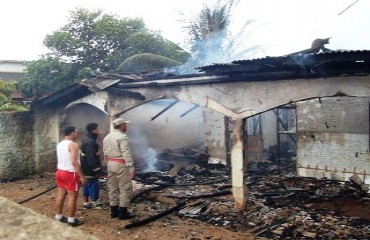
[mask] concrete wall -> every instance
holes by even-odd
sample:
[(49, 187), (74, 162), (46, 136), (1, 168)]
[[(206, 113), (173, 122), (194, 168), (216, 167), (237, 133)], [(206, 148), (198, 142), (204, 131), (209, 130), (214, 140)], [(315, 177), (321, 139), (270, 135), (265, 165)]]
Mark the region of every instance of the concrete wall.
[(207, 108), (203, 108), (204, 122), (205, 143), (206, 143), (207, 152), (209, 156), (209, 163), (221, 163), (226, 164), (227, 154), (226, 139), (225, 116), (213, 110)]
[(334, 98), (324, 98), (301, 102), (297, 103), (297, 173), (302, 176), (327, 177), (331, 179), (346, 180), (355, 173), (364, 179), (370, 177), (369, 140), (369, 98), (336, 97)]
[(161, 85), (160, 80), (150, 85), (154, 87), (140, 88), (133, 88), (132, 90), (139, 92), (149, 98), (155, 98), (162, 95), (166, 95), (167, 97), (176, 98), (186, 102), (194, 103), (214, 110), (233, 119), (241, 119), (290, 103), (316, 97), (321, 97), (334, 96), (338, 93), (342, 95), (367, 97), (370, 96), (370, 76), (352, 77), (309, 79), (297, 79), (291, 80), (248, 82), (234, 82), (214, 84), (182, 85), (172, 86)]
[(57, 160), (56, 157), (56, 145), (60, 142), (59, 133), (59, 114), (60, 109), (56, 108), (43, 108), (39, 109), (34, 109), (33, 113), (34, 117), (34, 127), (33, 144), (35, 151), (36, 172), (53, 171), (56, 169)]
[(85, 127), (87, 123), (94, 122), (98, 123), (101, 130), (101, 136), (98, 140), (102, 147), (101, 139), (110, 131), (110, 118), (106, 113), (92, 105), (77, 102), (66, 109), (64, 106), (42, 107), (34, 106), (31, 112), (15, 113), (0, 113), (0, 178), (19, 177), (24, 177), (32, 174), (55, 170), (57, 162), (56, 153), (56, 145), (64, 138), (63, 133), (64, 127), (68, 125), (74, 125), (81, 131), (80, 138), (85, 134)]
[(48, 217), (37, 213), (30, 209), (15, 203), (0, 196), (0, 218), (2, 219), (0, 222), (0, 239), (5, 240), (19, 240), (32, 239), (55, 240), (98, 240), (98, 237), (92, 235), (79, 229), (68, 226), (67, 225), (54, 220)]
[(35, 171), (35, 158), (34, 160), (35, 153), (33, 137), (33, 115), (29, 112), (25, 112), (23, 113), (1, 113), (0, 116), (0, 178), (17, 177), (27, 175)]
[(37, 112), (0, 113), (0, 178), (19, 177), (23, 177), (35, 173), (54, 170), (56, 165), (55, 148), (58, 141), (58, 121), (56, 121), (55, 112), (52, 110), (45, 109), (41, 112)]

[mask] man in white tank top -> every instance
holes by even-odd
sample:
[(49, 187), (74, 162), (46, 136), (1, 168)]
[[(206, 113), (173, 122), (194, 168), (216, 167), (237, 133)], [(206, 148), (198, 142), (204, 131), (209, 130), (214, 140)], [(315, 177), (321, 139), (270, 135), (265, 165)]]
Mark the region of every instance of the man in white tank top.
[[(76, 128), (72, 126), (69, 126), (64, 129), (64, 133), (65, 137), (57, 146), (57, 157), (58, 161), (56, 174), (56, 180), (58, 188), (58, 193), (56, 201), (56, 212), (55, 219), (69, 224), (71, 226), (78, 226), (83, 223), (75, 218), (76, 206), (78, 194), (79, 189), (81, 185), (86, 183), (86, 179), (81, 170), (79, 158), (79, 145), (75, 142), (78, 136), (78, 132)], [(68, 214), (68, 218), (62, 215), (63, 208), (64, 202), (67, 197), (68, 199), (67, 208)]]

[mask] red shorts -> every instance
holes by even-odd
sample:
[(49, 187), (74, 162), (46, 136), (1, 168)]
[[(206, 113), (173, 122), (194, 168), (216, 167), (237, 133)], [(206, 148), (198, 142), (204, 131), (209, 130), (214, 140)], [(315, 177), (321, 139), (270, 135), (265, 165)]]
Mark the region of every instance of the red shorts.
[(80, 176), (76, 173), (58, 169), (55, 174), (57, 184), (58, 188), (63, 188), (67, 190), (68, 191), (79, 191), (81, 184)]

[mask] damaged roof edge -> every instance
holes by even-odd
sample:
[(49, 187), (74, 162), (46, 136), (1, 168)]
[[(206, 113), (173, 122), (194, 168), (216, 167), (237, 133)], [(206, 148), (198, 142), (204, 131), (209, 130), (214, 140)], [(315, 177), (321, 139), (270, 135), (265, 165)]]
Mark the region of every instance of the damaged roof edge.
[(86, 96), (92, 93), (88, 88), (87, 86), (81, 85), (80, 83), (76, 83), (72, 85), (71, 85), (51, 94), (45, 97), (36, 100), (32, 102), (33, 106), (37, 105), (46, 106), (53, 104), (53, 106), (58, 105), (67, 104), (82, 97)]
[(163, 74), (160, 74), (156, 71), (152, 74), (145, 75), (141, 74), (136, 78), (132, 75), (122, 74), (110, 74), (83, 80), (43, 98), (36, 100), (31, 104), (45, 106), (66, 104), (95, 92), (107, 90), (139, 99), (145, 99), (139, 93), (128, 91), (121, 91), (124, 89), (144, 87), (160, 87), (178, 85), (188, 85), (239, 82), (291, 80), (300, 79), (312, 79), (336, 77), (351, 76), (370, 76), (370, 50), (358, 50), (356, 51), (334, 51), (322, 53), (289, 55), (277, 57), (268, 57), (260, 59), (235, 61), (228, 64), (215, 64), (198, 68), (205, 72), (200, 74), (178, 75), (168, 74), (163, 69)]

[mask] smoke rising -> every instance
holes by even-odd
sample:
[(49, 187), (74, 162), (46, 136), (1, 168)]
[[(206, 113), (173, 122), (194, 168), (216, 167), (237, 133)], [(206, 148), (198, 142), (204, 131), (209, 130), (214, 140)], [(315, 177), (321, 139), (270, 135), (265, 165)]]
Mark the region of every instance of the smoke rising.
[(209, 65), (227, 63), (237, 60), (243, 60), (253, 58), (257, 52), (261, 52), (265, 55), (261, 45), (250, 41), (251, 36), (255, 29), (255, 21), (247, 18), (245, 14), (241, 16), (235, 15), (239, 9), (240, 0), (220, 0), (216, 1), (206, 1), (203, 6), (199, 11), (188, 16), (184, 16), (181, 22), (184, 24), (184, 29), (187, 34), (184, 41), (187, 43), (188, 50), (192, 55), (185, 64), (176, 68), (180, 75), (197, 73), (196, 68)]
[(157, 155), (157, 151), (149, 146), (148, 138), (142, 133), (141, 129), (137, 126), (131, 126), (127, 132), (131, 148), (135, 161), (135, 165), (136, 171), (141, 173), (148, 172), (153, 172), (157, 170), (156, 165), (158, 161)]

